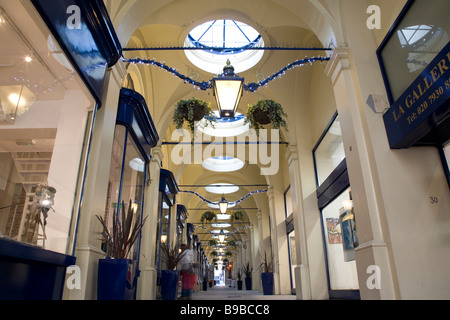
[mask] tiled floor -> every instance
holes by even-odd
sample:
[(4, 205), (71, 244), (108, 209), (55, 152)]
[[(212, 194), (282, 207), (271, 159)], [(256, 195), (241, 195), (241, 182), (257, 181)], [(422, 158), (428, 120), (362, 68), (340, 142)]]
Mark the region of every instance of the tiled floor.
[(227, 286), (214, 286), (211, 288), (208, 287), (207, 291), (201, 291), (192, 293), (192, 300), (296, 300), (296, 295), (264, 295), (260, 291), (244, 290), (237, 290), (237, 288), (231, 288)]

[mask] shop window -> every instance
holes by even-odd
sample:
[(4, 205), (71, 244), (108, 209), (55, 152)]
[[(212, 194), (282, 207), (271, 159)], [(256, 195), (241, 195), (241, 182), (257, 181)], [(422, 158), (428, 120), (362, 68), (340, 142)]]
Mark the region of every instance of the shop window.
[(322, 220), (327, 260), (330, 290), (336, 291), (339, 290), (358, 290), (359, 288), (354, 251), (358, 244), (353, 209), (351, 203), (351, 199), (350, 188), (341, 194), (333, 201), (326, 206), (322, 211)]
[(315, 164), (317, 181), (317, 185), (320, 186), (345, 158), (345, 153), (343, 143), (341, 128), (339, 117), (336, 113), (327, 128), (325, 132), (319, 141), (313, 152)]
[(160, 248), (161, 244), (169, 244), (170, 238), (170, 229), (171, 207), (172, 205), (169, 199), (165, 193), (161, 193), (160, 197), (159, 208), (159, 214), (157, 223), (156, 242), (156, 246), (157, 250), (155, 250), (155, 265), (157, 266), (158, 270), (162, 270), (166, 269), (166, 266), (162, 264), (161, 257), (161, 252)]
[(87, 152), (87, 144), (91, 130), (93, 110), (96, 106), (96, 102), (58, 46), (56, 41), (40, 20), (35, 22), (21, 5), (17, 5), (14, 15), (22, 17), (16, 22), (9, 16), (0, 11), (1, 21), (0, 34), (4, 45), (0, 46), (1, 65), (0, 82), (0, 236), (43, 247), (48, 250), (69, 254), (69, 241), (72, 237), (78, 209), (78, 205)]
[(386, 82), (388, 94), (391, 104), (399, 99), (406, 90), (420, 74), (447, 44), (449, 40), (450, 26), (450, 21), (448, 15), (450, 4), (449, 0), (436, 0), (432, 1), (420, 0), (409, 1), (393, 28), (392, 38), (389, 36), (382, 44), (378, 52)]
[[(126, 127), (121, 125), (116, 125), (111, 162), (110, 173), (107, 194), (107, 199), (105, 219), (111, 227), (113, 222), (113, 215), (117, 215), (121, 213), (123, 204), (127, 212), (130, 205), (136, 219), (141, 219), (143, 203), (143, 195), (145, 182), (146, 164), (143, 157), (139, 151), (134, 140)], [(129, 259), (137, 260), (138, 256), (138, 242), (136, 242), (134, 248), (130, 251), (132, 255)]]
[(450, 167), (450, 143), (448, 143), (444, 148), (444, 154), (446, 159), (447, 167)]

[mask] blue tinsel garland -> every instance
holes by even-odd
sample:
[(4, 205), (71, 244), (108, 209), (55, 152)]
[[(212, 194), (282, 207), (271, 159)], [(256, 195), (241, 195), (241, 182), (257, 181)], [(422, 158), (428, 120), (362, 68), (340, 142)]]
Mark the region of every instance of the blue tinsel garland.
[[(207, 90), (213, 88), (212, 81), (207, 81), (199, 82), (193, 80), (187, 76), (180, 73), (175, 69), (168, 66), (164, 63), (159, 62), (155, 60), (143, 59), (139, 58), (131, 59), (126, 59), (124, 57), (122, 61), (135, 64), (144, 64), (156, 66), (169, 72), (173, 74), (178, 77), (185, 82), (200, 88), (202, 90)], [(262, 81), (255, 83), (244, 84), (244, 90), (247, 91), (254, 92), (260, 88), (260, 87), (265, 86), (271, 81), (282, 76), (285, 72), (290, 70), (295, 67), (299, 67), (308, 63), (311, 64), (318, 61), (321, 62), (328, 61), (331, 59), (328, 57), (313, 57), (296, 61), (283, 68), (278, 72), (274, 74)]]

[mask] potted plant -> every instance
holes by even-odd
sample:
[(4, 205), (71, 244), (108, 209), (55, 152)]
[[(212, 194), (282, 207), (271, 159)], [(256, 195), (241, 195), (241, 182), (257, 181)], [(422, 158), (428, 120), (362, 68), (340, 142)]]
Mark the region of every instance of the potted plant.
[(268, 260), (266, 252), (265, 251), (264, 260), (261, 264), (259, 270), (260, 268), (263, 272), (261, 274), (261, 278), (262, 282), (263, 290), (264, 295), (273, 295), (273, 287), (274, 289), (273, 283), (274, 281), (272, 269), (273, 255), (270, 260), (271, 261)]
[(161, 247), (162, 257), (163, 261), (166, 266), (166, 270), (161, 270), (161, 295), (163, 300), (176, 300), (177, 293), (178, 279), (178, 272), (176, 269), (178, 264), (186, 252), (185, 251), (181, 252), (177, 246), (170, 246), (167, 244), (162, 244)]
[(236, 248), (237, 245), (235, 241), (233, 240), (229, 240), (228, 242), (228, 246), (234, 248)]
[(139, 236), (147, 217), (141, 221), (140, 216), (136, 214), (132, 207), (132, 202), (130, 201), (126, 210), (125, 202), (122, 202), (120, 214), (118, 214), (114, 211), (111, 231), (103, 217), (96, 215), (103, 228), (102, 235), (106, 250), (106, 259), (99, 259), (97, 296), (98, 300), (127, 300), (134, 299), (137, 280), (137, 268), (136, 261), (129, 259), (130, 252)]
[(243, 283), (242, 278), (242, 274), (241, 270), (237, 270), (236, 277), (237, 275), (238, 280), (237, 282), (238, 290), (242, 290)]
[(239, 221), (243, 220), (244, 215), (244, 211), (242, 210), (236, 210), (238, 211), (234, 211), (231, 215), (231, 221), (235, 221), (235, 220)]
[(175, 111), (173, 117), (173, 122), (177, 129), (181, 129), (185, 121), (186, 121), (191, 132), (194, 133), (195, 126), (195, 122), (202, 120), (204, 118), (206, 118), (206, 125), (210, 125), (214, 128), (214, 122), (216, 119), (212, 109), (211, 104), (200, 99), (194, 97), (188, 100), (181, 100), (177, 102)]
[[(280, 104), (272, 100), (260, 100), (252, 105), (248, 105), (248, 110), (246, 115), (246, 119), (245, 123), (250, 123), (251, 128), (255, 129), (258, 135), (259, 130), (263, 128), (263, 126), (268, 124), (272, 124), (275, 129), (280, 129), (282, 127), (288, 130), (288, 126), (286, 120), (284, 119), (287, 115)], [(281, 132), (280, 135), (281, 138)]]
[(245, 276), (245, 282), (246, 290), (251, 290), (252, 288), (252, 273), (253, 269), (248, 262), (247, 264), (242, 270), (242, 271)]
[(200, 220), (203, 226), (206, 220), (207, 221), (209, 222), (212, 221), (212, 220), (217, 218), (216, 214), (212, 211), (207, 211), (203, 213), (200, 219)]

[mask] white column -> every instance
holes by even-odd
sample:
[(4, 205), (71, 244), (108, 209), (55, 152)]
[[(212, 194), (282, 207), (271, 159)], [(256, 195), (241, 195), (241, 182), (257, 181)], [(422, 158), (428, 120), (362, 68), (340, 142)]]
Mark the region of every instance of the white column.
[[(335, 49), (325, 72), (331, 77), (335, 94), (340, 120), (353, 199), (355, 211), (355, 217), (360, 245), (355, 251), (361, 295), (362, 299), (395, 299), (395, 291), (388, 248), (385, 240), (385, 236), (380, 215), (380, 199), (376, 188), (379, 182), (373, 166), (374, 160), (371, 148), (371, 143), (367, 136), (366, 120), (363, 118), (358, 89), (359, 84), (355, 81), (354, 72), (351, 61), (349, 49), (345, 46)], [(367, 288), (366, 283), (368, 277), (366, 270), (371, 265), (378, 266), (382, 271), (380, 275), (382, 284), (381, 288), (372, 290)]]
[(251, 231), (251, 248), (252, 248), (251, 252), (250, 263), (253, 268), (252, 277), (252, 290), (259, 291), (260, 289), (260, 274), (258, 268), (260, 264), (259, 253), (259, 231), (257, 227), (256, 228), (254, 224), (252, 224), (250, 229)]
[(274, 279), (274, 294), (290, 294), (291, 290), (290, 285), (289, 255), (285, 219), (284, 201), (283, 192), (274, 187), (270, 187), (268, 193), (271, 222), (272, 247), (272, 251), (274, 259), (273, 267)]
[(156, 243), (157, 231), (159, 195), (160, 195), (159, 188), (161, 162), (163, 158), (163, 155), (160, 147), (154, 147), (151, 152), (151, 158), (149, 166), (150, 177), (146, 177), (150, 180), (150, 185), (146, 187), (145, 194), (144, 216), (148, 217), (143, 229), (142, 234), (140, 265), (141, 275), (139, 279), (137, 290), (137, 300), (154, 300), (156, 297), (156, 289), (157, 271), (155, 267)]
[(296, 146), (288, 146), (286, 153), (286, 157), (288, 160), (289, 171), (291, 186), (292, 204), (294, 227), (296, 234), (296, 254), (297, 258), (295, 271), (296, 291), (297, 300), (308, 300), (312, 299), (310, 274), (308, 256), (307, 230), (305, 222), (305, 214), (303, 204), (303, 194), (302, 189), (300, 167), (297, 148)]

